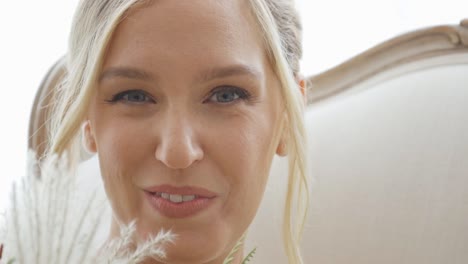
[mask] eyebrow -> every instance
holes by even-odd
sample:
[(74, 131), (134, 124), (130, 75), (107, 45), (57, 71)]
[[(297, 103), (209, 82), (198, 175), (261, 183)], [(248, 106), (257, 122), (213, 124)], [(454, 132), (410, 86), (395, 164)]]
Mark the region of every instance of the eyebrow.
[(205, 82), (210, 80), (223, 78), (233, 76), (238, 76), (243, 75), (257, 79), (261, 79), (261, 72), (253, 67), (243, 64), (236, 64), (225, 67), (215, 68), (206, 71), (200, 74), (197, 80), (201, 82)]
[(119, 77), (121, 78), (136, 79), (147, 81), (149, 81), (153, 80), (153, 77), (148, 73), (142, 70), (136, 68), (130, 67), (112, 67), (107, 69), (101, 74), (99, 78), (99, 82), (101, 82), (105, 79), (109, 79)]
[[(256, 79), (261, 79), (261, 72), (253, 67), (243, 64), (236, 64), (228, 66), (225, 67), (213, 68), (203, 72), (196, 78), (197, 81), (202, 82), (233, 76), (237, 76), (244, 75)], [(153, 81), (158, 78), (156, 78), (151, 74), (143, 70), (137, 68), (131, 67), (111, 67), (107, 69), (101, 74), (99, 78), (99, 83), (105, 79), (109, 79), (119, 77), (121, 78), (134, 79), (146, 81)]]

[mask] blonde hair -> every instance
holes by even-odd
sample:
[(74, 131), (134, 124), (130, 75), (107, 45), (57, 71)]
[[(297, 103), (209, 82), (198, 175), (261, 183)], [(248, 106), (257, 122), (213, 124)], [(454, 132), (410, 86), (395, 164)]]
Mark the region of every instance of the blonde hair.
[[(257, 20), (259, 32), (263, 37), (269, 59), (281, 85), (281, 92), (285, 107), (287, 124), (288, 172), (288, 186), (286, 196), (283, 226), (284, 245), (289, 264), (303, 264), (300, 252), (300, 243), (308, 208), (309, 198), (306, 170), (306, 135), (303, 118), (305, 106), (303, 97), (300, 92), (296, 79), (299, 73), (299, 61), (302, 55), (301, 38), (301, 26), (298, 15), (295, 9), (293, 0), (248, 0), (252, 13)], [(80, 127), (84, 119), (97, 78), (102, 66), (106, 49), (115, 29), (124, 18), (128, 10), (135, 5), (144, 5), (149, 0), (82, 0), (75, 15), (69, 41), (69, 49), (66, 59), (66, 67), (67, 75), (63, 82), (58, 88), (56, 101), (50, 124), (50, 145), (47, 153), (67, 154), (71, 160), (71, 167), (79, 162), (81, 150)]]
[(283, 224), (283, 231), (284, 245), (289, 263), (303, 263), (300, 252), (300, 243), (307, 215), (309, 200), (308, 183), (306, 173), (307, 140), (303, 117), (305, 108), (304, 100), (295, 79), (299, 73), (299, 61), (302, 55), (301, 38), (301, 25), (292, 0), (250, 0), (252, 9), (257, 19), (266, 44), (270, 62), (275, 70), (282, 87), (281, 91), (287, 115), (288, 153), (288, 184)]

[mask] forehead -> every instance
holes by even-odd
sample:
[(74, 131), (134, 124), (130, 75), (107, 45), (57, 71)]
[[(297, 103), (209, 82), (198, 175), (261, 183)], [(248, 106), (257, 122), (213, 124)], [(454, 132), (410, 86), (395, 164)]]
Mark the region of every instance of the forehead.
[(105, 64), (112, 66), (124, 64), (129, 65), (156, 68), (164, 65), (165, 69), (170, 66), (185, 67), (192, 67), (194, 63), (199, 65), (212, 64), (249, 64), (253, 67), (261, 65), (252, 65), (262, 62), (266, 59), (262, 38), (257, 29), (255, 20), (251, 14), (248, 4), (248, 0), (192, 0), (186, 1), (161, 0), (134, 7), (118, 26), (110, 43), (106, 58)]

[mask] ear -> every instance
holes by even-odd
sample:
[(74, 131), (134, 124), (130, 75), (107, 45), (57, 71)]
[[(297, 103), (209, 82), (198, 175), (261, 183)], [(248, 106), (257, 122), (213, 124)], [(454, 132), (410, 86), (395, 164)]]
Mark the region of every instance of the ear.
[[(280, 156), (287, 156), (288, 152), (287, 137), (288, 139), (287, 126), (287, 122), (285, 118), (285, 120), (286, 124), (284, 125), (280, 141), (279, 142), (276, 150), (276, 154)], [(305, 106), (307, 103), (307, 83), (303, 76), (299, 75), (296, 77), (296, 81), (300, 89), (304, 102)]]
[(276, 150), (276, 154), (283, 157), (287, 156), (288, 151), (287, 150), (287, 145), (285, 140), (281, 139), (278, 145)]
[(276, 154), (283, 157), (286, 156), (287, 156), (288, 152), (287, 137), (288, 139), (287, 123), (287, 119), (285, 118), (283, 122), (284, 122), (280, 138), (278, 145), (276, 149)]
[(90, 121), (88, 120), (86, 120), (83, 125), (82, 128), (83, 137), (82, 138), (84, 148), (90, 153), (93, 154), (97, 152), (97, 148), (95, 138), (92, 130)]
[(302, 97), (303, 95), (304, 104), (307, 105), (307, 82), (305, 78), (304, 80), (304, 77), (300, 75), (298, 75), (298, 77), (296, 79), (297, 82), (301, 91)]

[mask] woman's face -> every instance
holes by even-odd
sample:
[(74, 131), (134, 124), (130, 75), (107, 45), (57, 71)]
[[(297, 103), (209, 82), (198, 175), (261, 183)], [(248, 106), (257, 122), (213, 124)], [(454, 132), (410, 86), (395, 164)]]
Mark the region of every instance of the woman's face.
[[(116, 217), (126, 223), (136, 218), (140, 237), (156, 233), (160, 228), (171, 229), (178, 236), (174, 246), (167, 247), (169, 263), (220, 263), (242, 235), (254, 217), (263, 194), (273, 156), (278, 149), (278, 141), (273, 142), (274, 134), (284, 117), (279, 84), (267, 59), (261, 36), (257, 33), (254, 20), (250, 15), (246, 1), (218, 0), (202, 0), (182, 1), (160, 0), (151, 5), (134, 8), (118, 27), (111, 41), (88, 116), (89, 121), (85, 127), (87, 147), (98, 153), (105, 188)], [(111, 235), (116, 235), (115, 222)]]

